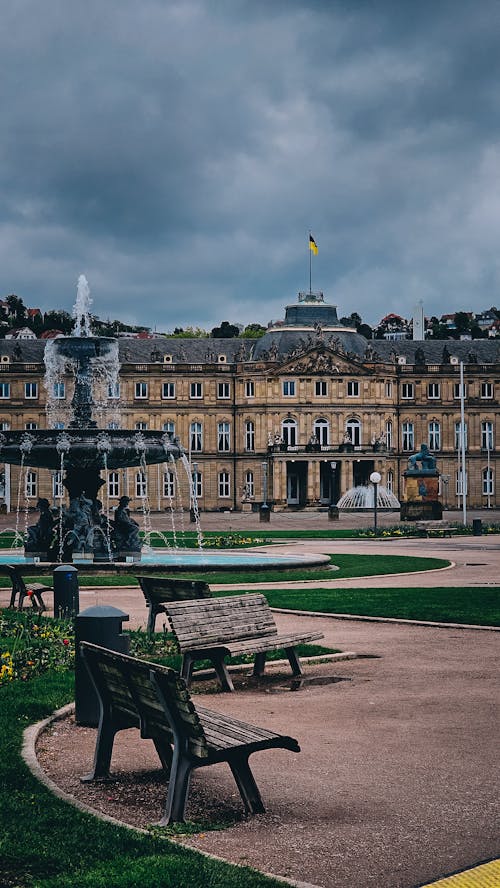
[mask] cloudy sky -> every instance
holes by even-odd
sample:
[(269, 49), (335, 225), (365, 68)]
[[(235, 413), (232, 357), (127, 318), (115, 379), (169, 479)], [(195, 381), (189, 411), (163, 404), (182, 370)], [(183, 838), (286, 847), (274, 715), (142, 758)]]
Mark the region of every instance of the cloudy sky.
[(0, 227), (0, 297), (14, 292), (31, 307), (72, 309), (79, 273), (88, 276), (96, 314), (166, 330), (195, 324), (209, 329), (223, 320), (244, 323), (282, 317), (283, 307), (309, 286), (308, 230), (312, 230), (320, 251), (313, 259), (312, 286), (338, 305), (339, 315), (356, 311), (371, 324), (391, 310), (409, 317), (421, 298), (427, 315), (500, 305), (500, 3), (496, 0), (377, 0), (139, 0), (3, 0), (0, 36)]

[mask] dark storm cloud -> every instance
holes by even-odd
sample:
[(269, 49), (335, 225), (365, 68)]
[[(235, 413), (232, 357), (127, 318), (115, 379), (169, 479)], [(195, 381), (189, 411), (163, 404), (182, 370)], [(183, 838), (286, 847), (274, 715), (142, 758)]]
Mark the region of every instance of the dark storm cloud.
[(71, 308), (78, 273), (88, 275), (97, 313), (166, 329), (186, 324), (213, 326), (221, 320), (266, 322), (308, 285), (307, 232), (311, 227), (321, 250), (314, 260), (313, 283), (346, 314), (355, 309), (371, 323), (393, 309), (410, 316), (415, 300), (423, 298), (426, 314), (495, 305), (500, 271), (496, 241), (500, 218), (498, 187), (500, 156), (496, 91), (500, 73), (498, 3), (488, 0), (481, 3), (260, 2), (192, 0), (76, 4), (54, 0), (5, 0), (0, 38), (2, 127), (0, 149), (2, 295), (16, 291), (30, 306)]

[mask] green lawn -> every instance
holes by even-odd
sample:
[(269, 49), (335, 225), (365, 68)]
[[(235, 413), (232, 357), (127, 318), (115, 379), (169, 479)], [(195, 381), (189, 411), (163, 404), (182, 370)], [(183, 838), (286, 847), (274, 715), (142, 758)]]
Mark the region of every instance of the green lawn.
[(73, 673), (65, 671), (48, 673), (28, 682), (14, 681), (0, 689), (0, 803), (2, 814), (0, 837), (0, 885), (4, 888), (104, 888), (223, 888), (269, 888), (283, 884), (245, 868), (238, 868), (205, 858), (158, 837), (142, 835), (98, 820), (77, 810), (56, 798), (33, 777), (20, 756), (23, 728), (49, 715), (55, 709), (73, 699)]
[(266, 590), (265, 594), (271, 606), (316, 612), (347, 614), (481, 625), (500, 626), (500, 590), (491, 586), (454, 588), (443, 587), (421, 588), (411, 588), (323, 589), (319, 588), (303, 590), (280, 589)]

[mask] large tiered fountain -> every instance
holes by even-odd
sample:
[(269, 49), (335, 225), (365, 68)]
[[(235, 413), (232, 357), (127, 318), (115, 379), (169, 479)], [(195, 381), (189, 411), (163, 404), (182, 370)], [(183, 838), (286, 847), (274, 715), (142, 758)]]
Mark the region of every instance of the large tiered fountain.
[[(196, 499), (192, 494), (191, 468), (179, 440), (169, 433), (148, 430), (133, 432), (113, 427), (113, 406), (118, 420), (119, 396), (118, 378), (119, 368), (118, 340), (93, 336), (90, 323), (90, 291), (84, 275), (78, 279), (77, 297), (74, 309), (75, 325), (74, 335), (48, 341), (45, 351), (47, 402), (47, 430), (0, 432), (0, 458), (4, 463), (20, 466), (17, 517), (19, 521), (21, 484), (24, 472), (31, 466), (56, 471), (68, 493), (69, 505), (53, 509), (45, 498), (38, 501), (40, 516), (36, 524), (26, 528), (24, 556), (18, 550), (2, 551), (0, 563), (83, 561), (114, 567), (118, 562), (141, 561), (151, 566), (185, 570), (205, 567), (234, 569), (250, 566), (254, 568), (303, 566), (328, 562), (328, 556), (316, 554), (276, 554), (240, 552), (202, 552), (202, 535), (198, 519)], [(197, 522), (198, 550), (177, 549), (173, 502), (171, 521), (175, 546), (166, 550), (152, 549), (142, 544), (152, 531), (146, 520), (141, 539), (138, 523), (131, 516), (128, 508), (129, 498), (123, 495), (114, 511), (99, 499), (99, 492), (105, 482), (100, 473), (127, 467), (139, 467), (145, 478), (147, 465), (166, 464), (176, 477), (178, 463), (184, 467), (190, 493), (189, 505)], [(64, 384), (65, 399), (60, 397)]]
[[(69, 496), (69, 508), (61, 506), (57, 514), (51, 509), (47, 500), (39, 500), (40, 517), (37, 524), (28, 529), (24, 551), (45, 561), (68, 560), (77, 554), (103, 561), (116, 561), (140, 557), (141, 543), (138, 524), (132, 519), (127, 508), (128, 498), (122, 497), (112, 520), (103, 512), (102, 502), (98, 498), (100, 488), (105, 482), (100, 475), (102, 471), (137, 466), (145, 472), (147, 464), (174, 463), (185, 456), (179, 442), (167, 432), (143, 431), (135, 433), (118, 429), (99, 430), (95, 416), (117, 391), (119, 365), (117, 340), (92, 336), (90, 326), (90, 292), (84, 275), (79, 278), (74, 314), (76, 318), (74, 335), (48, 341), (45, 352), (46, 380), (48, 394), (47, 415), (52, 428), (27, 432), (2, 432), (0, 436), (1, 458), (5, 463), (26, 467), (37, 467), (58, 471)], [(57, 395), (63, 380), (73, 380), (73, 393), (68, 424), (57, 421), (62, 409)]]

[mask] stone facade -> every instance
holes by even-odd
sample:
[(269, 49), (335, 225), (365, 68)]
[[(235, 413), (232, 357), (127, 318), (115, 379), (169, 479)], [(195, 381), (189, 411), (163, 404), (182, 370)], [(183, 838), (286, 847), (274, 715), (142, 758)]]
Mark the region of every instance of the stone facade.
[[(99, 427), (170, 429), (179, 437), (197, 473), (197, 497), (200, 511), (257, 508), (264, 498), (277, 509), (315, 508), (336, 502), (350, 487), (367, 482), (372, 471), (381, 472), (382, 482), (401, 500), (409, 455), (425, 443), (436, 458), (441, 484), (440, 496), (445, 507), (459, 507), (458, 447), (461, 426), (460, 369), (464, 364), (467, 498), (471, 507), (500, 506), (497, 445), (500, 385), (500, 345), (496, 340), (403, 342), (368, 341), (354, 331), (340, 326), (333, 305), (330, 318), (321, 299), (321, 323), (314, 323), (314, 294), (306, 302), (307, 316), (289, 305), (284, 322), (269, 330), (260, 340), (224, 339), (127, 339), (120, 342), (120, 400), (109, 397), (110, 412), (97, 417)], [(45, 342), (4, 342), (0, 344), (0, 428), (29, 429), (46, 427), (43, 353)], [(180, 466), (169, 477), (164, 466), (148, 468), (146, 488), (137, 468), (116, 472), (103, 489), (103, 501), (113, 508), (123, 494), (131, 497), (131, 508), (140, 508), (146, 491), (150, 509), (162, 511), (181, 498), (189, 509), (189, 479)], [(34, 506), (39, 495), (58, 503), (58, 479), (48, 472), (0, 466), (3, 483), (0, 495), (9, 510)], [(60, 425), (69, 420), (70, 380), (60, 393)]]

